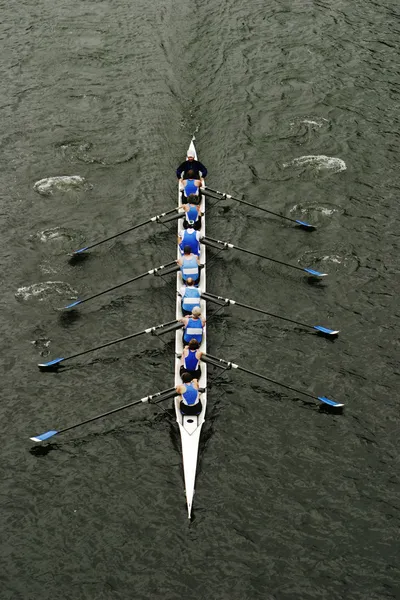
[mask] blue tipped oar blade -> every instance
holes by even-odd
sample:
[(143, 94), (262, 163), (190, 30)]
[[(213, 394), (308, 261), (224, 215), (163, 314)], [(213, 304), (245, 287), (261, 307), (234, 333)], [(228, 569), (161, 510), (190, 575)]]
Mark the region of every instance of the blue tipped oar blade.
[(41, 442), (46, 440), (55, 435), (59, 432), (58, 431), (50, 430), (52, 431), (48, 431), (35, 437), (33, 437), (29, 438), (33, 441), (37, 442)]
[(303, 270), (313, 276), (318, 277), (324, 277), (328, 275), (326, 273), (322, 273), (310, 268), (304, 268)]
[(342, 403), (338, 403), (326, 397), (322, 396), (317, 398), (325, 404), (335, 407), (342, 407), (345, 405)]
[(332, 330), (322, 326), (313, 326), (314, 328), (315, 329), (320, 332), (329, 335), (338, 335), (339, 331), (340, 330)]
[(89, 247), (85, 247), (80, 249), (79, 249), (73, 252), (73, 254), (78, 254), (83, 252), (87, 250), (88, 248)]
[(67, 309), (68, 309), (78, 305), (83, 302), (81, 300), (77, 300), (79, 301), (76, 301), (62, 308)]
[(40, 368), (50, 368), (55, 366), (64, 360), (64, 358), (60, 357), (62, 358), (57, 358), (53, 360), (46, 363), (39, 363), (38, 366)]
[(295, 219), (296, 223), (302, 226), (303, 227), (314, 229), (316, 229), (316, 227), (310, 224), (300, 220)]

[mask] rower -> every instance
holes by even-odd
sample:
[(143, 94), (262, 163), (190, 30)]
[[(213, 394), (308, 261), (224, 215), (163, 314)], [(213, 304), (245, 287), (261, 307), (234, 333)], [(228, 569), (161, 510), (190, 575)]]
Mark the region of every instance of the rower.
[(183, 228), (187, 229), (191, 227), (197, 231), (201, 229), (201, 215), (202, 217), (200, 202), (200, 196), (196, 196), (195, 194), (190, 194), (187, 199), (187, 203), (183, 204), (182, 206), (185, 212), (185, 216), (183, 222)]
[(180, 292), (182, 299), (181, 305), (182, 309), (182, 314), (185, 316), (190, 315), (194, 307), (200, 307), (200, 303), (201, 293), (199, 289), (195, 287), (193, 278), (189, 277), (186, 282), (186, 285), (182, 286)]
[(186, 345), (193, 339), (197, 341), (200, 346), (203, 338), (203, 329), (206, 323), (206, 319), (201, 317), (201, 307), (193, 307), (191, 315), (185, 316), (178, 320), (184, 324), (183, 344)]
[(189, 341), (189, 345), (184, 348), (181, 358), (180, 374), (181, 378), (186, 371), (194, 378), (198, 380), (200, 378), (201, 374), (200, 360), (203, 353), (199, 349), (199, 343), (194, 339)]
[(200, 231), (195, 231), (193, 227), (188, 228), (183, 230), (179, 233), (178, 238), (178, 244), (182, 255), (185, 247), (188, 246), (190, 247), (191, 251), (194, 255), (199, 256), (200, 254)]
[(202, 180), (197, 177), (195, 171), (191, 168), (186, 174), (185, 178), (181, 180), (181, 184), (180, 185), (182, 193), (182, 202), (187, 202), (188, 196), (192, 194), (199, 195), (199, 189), (203, 184)]
[(200, 277), (200, 262), (199, 257), (193, 254), (192, 253), (191, 247), (187, 245), (188, 246), (184, 246), (184, 253), (181, 259), (177, 260), (177, 264), (180, 266), (182, 275), (183, 282), (186, 283), (189, 278), (193, 278), (195, 286), (199, 283)]
[(183, 373), (182, 378), (183, 384), (176, 386), (176, 391), (180, 396), (180, 410), (183, 415), (194, 416), (200, 414), (202, 410), (202, 406), (199, 395), (199, 387), (197, 379), (193, 379), (189, 373)]
[(199, 161), (195, 159), (193, 150), (189, 150), (187, 160), (180, 164), (176, 171), (177, 179), (182, 179), (180, 178), (187, 179), (186, 175), (189, 170), (193, 170), (196, 178), (199, 179), (200, 177), (205, 178), (208, 172), (206, 167)]

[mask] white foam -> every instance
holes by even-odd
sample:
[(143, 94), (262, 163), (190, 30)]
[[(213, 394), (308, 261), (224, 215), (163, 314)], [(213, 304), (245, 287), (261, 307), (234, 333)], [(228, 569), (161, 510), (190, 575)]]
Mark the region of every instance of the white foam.
[(42, 195), (52, 195), (54, 188), (62, 191), (68, 191), (74, 188), (80, 187), (84, 186), (86, 182), (85, 178), (77, 175), (72, 176), (57, 176), (45, 178), (38, 181), (33, 186), (35, 191)]
[(31, 298), (34, 298), (40, 301), (44, 300), (50, 295), (56, 294), (71, 299), (77, 299), (77, 292), (71, 288), (70, 284), (60, 281), (48, 281), (34, 284), (27, 286), (20, 287), (15, 294), (15, 297), (21, 300), (25, 301)]
[(346, 163), (342, 159), (335, 157), (331, 157), (323, 155), (306, 155), (294, 159), (287, 163), (283, 163), (283, 168), (292, 167), (305, 167), (310, 166), (316, 169), (317, 171), (328, 170), (332, 171), (336, 173), (347, 169)]

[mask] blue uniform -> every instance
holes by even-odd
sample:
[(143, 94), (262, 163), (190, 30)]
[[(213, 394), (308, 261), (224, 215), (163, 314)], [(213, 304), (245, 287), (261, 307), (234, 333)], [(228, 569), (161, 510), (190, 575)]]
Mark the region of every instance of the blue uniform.
[(199, 217), (199, 213), (195, 205), (190, 204), (188, 212), (185, 213), (185, 219), (189, 224), (193, 224), (198, 221)]
[(200, 255), (200, 243), (197, 238), (198, 237), (198, 233), (192, 229), (188, 229), (183, 232), (182, 242), (179, 245), (182, 254), (185, 246), (190, 246), (192, 253), (198, 256)]
[(197, 350), (189, 350), (188, 356), (184, 358), (184, 366), (187, 371), (189, 371), (193, 372), (198, 370), (200, 362), (196, 357)]
[(192, 384), (182, 384), (185, 385), (186, 390), (182, 395), (182, 402), (188, 406), (192, 406), (198, 403), (199, 399), (199, 395), (198, 390), (194, 388)]
[(183, 337), (184, 342), (188, 344), (190, 340), (194, 339), (201, 344), (203, 335), (202, 323), (201, 319), (196, 319), (189, 317), (187, 326), (186, 326)]
[(185, 292), (182, 298), (182, 309), (185, 311), (189, 311), (191, 312), (194, 307), (200, 307), (200, 301), (201, 293), (199, 289), (191, 286), (190, 287), (186, 287)]
[(192, 278), (196, 281), (199, 277), (199, 268), (196, 257), (192, 256), (191, 258), (186, 258), (184, 255), (183, 260), (183, 265), (179, 268), (181, 268), (182, 278), (185, 283), (188, 278)]
[(195, 184), (194, 180), (186, 180), (186, 183), (184, 189), (185, 196), (187, 197), (192, 194), (198, 195), (198, 191), (199, 189)]

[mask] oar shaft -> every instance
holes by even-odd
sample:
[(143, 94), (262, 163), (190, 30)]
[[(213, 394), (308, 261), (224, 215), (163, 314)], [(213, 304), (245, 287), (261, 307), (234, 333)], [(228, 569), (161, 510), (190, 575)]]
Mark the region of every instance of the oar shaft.
[(149, 275), (155, 275), (159, 272), (177, 263), (176, 261), (172, 261), (165, 265), (161, 265), (144, 273), (129, 279), (121, 283), (111, 287), (107, 289), (92, 295), (91, 296), (73, 303), (63, 308), (71, 308), (81, 304), (98, 297), (111, 291), (115, 290), (135, 281), (139, 280)]
[(35, 437), (31, 437), (30, 439), (37, 442), (44, 441), (55, 435), (68, 431), (97, 420), (139, 404), (153, 401), (155, 399), (159, 398), (159, 402), (166, 400), (176, 395), (176, 391), (175, 388), (168, 388), (168, 389), (124, 405), (85, 420), (68, 427), (58, 430), (54, 430), (46, 432), (45, 433)]
[(168, 215), (180, 209), (176, 206), (175, 208), (160, 214), (152, 217), (148, 219), (125, 230), (94, 243), (87, 246), (73, 253), (76, 254), (86, 250), (90, 249), (115, 238), (122, 235), (135, 230), (149, 223), (159, 221), (163, 217)]
[(207, 240), (211, 240), (213, 242), (219, 243), (227, 248), (236, 249), (242, 252), (261, 258), (268, 260), (272, 262), (293, 268), (297, 270), (304, 271), (302, 267), (288, 263), (254, 252), (235, 245), (229, 242), (222, 241), (208, 236), (205, 236), (202, 241), (207, 244)]
[(85, 420), (79, 423), (60, 430), (57, 433), (61, 433), (75, 428), (88, 423), (105, 417), (116, 413), (136, 405), (143, 403), (149, 402), (164, 394), (172, 393), (176, 394), (175, 388), (169, 388), (166, 390), (164, 390), (153, 395), (149, 396), (143, 398), (116, 408), (91, 418)]
[(175, 320), (153, 327), (148, 328), (144, 330), (116, 339), (90, 349), (79, 352), (63, 359), (64, 361), (84, 355), (94, 351), (99, 350), (124, 341), (138, 337), (142, 335), (147, 334), (177, 322), (176, 318)]
[(227, 303), (235, 305), (257, 312), (276, 318), (289, 322), (309, 328), (313, 329), (313, 326), (285, 317), (269, 312), (259, 308), (248, 305), (232, 299), (226, 298), (219, 296), (215, 296), (207, 291), (207, 295), (212, 296), (219, 300), (225, 300)]
[(281, 387), (301, 394), (316, 400), (324, 401), (328, 400), (327, 404), (334, 406), (344, 406), (341, 404), (339, 404), (324, 397), (313, 395), (306, 391), (298, 389), (273, 379), (240, 366), (232, 362), (229, 362), (219, 358), (213, 356), (208, 354), (202, 356), (201, 360), (209, 358), (216, 362), (220, 364), (231, 368), (240, 370), (246, 373), (257, 377)]
[(297, 221), (284, 215), (277, 213), (260, 206), (251, 203), (242, 199), (237, 198), (233, 196), (217, 190), (212, 189), (207, 186), (203, 191), (207, 197), (207, 191), (209, 191), (224, 198), (233, 200), (237, 202), (259, 210), (287, 220), (292, 222), (297, 223)]

